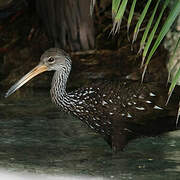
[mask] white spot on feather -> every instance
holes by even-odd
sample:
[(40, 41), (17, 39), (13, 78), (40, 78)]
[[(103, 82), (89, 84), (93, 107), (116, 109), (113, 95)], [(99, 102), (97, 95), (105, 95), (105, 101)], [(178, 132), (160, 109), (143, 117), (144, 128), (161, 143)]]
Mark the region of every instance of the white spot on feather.
[(110, 99), (109, 102), (112, 103), (114, 102)]
[(126, 131), (132, 132), (132, 130), (125, 128), (123, 129)]
[(133, 117), (128, 113), (127, 117), (129, 118)]
[(160, 107), (156, 105), (155, 104), (154, 109), (162, 110), (164, 109)]
[(89, 96), (87, 96), (84, 98), (85, 100), (89, 99)]
[(123, 104), (122, 102), (122, 106), (125, 107), (127, 107)]
[(88, 126), (92, 129), (93, 129), (95, 128), (91, 125)]
[(149, 100), (145, 101), (145, 102), (149, 104), (153, 102), (150, 101)]
[(109, 103), (107, 103), (107, 102), (103, 100), (102, 103), (103, 106)]
[(94, 91), (89, 91), (89, 94), (96, 92)]
[(88, 94), (87, 90), (84, 94), (83, 92), (84, 97), (87, 93)]
[(137, 110), (145, 110), (145, 108), (143, 107), (136, 107)]
[(104, 131), (105, 130), (101, 129), (101, 132), (104, 133)]
[(153, 97), (154, 96), (156, 96), (154, 93), (150, 92), (149, 95)]
[(97, 123), (94, 124), (99, 127), (100, 125)]
[(140, 94), (139, 99), (144, 99), (143, 95), (141, 95)]
[(92, 104), (90, 104), (91, 107), (96, 107)]

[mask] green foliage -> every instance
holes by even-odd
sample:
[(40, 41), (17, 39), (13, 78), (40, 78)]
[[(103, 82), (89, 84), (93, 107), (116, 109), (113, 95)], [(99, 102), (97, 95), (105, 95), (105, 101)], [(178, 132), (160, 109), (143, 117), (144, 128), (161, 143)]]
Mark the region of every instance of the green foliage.
[[(140, 54), (141, 52), (144, 48), (148, 33), (149, 33), (151, 25), (152, 25), (154, 18), (155, 15), (159, 4), (160, 2), (160, 0), (158, 0), (155, 7), (150, 19), (149, 20), (149, 21), (145, 30), (142, 38), (140, 44), (140, 48), (138, 53)], [(141, 66), (141, 68), (143, 64), (143, 60)]]
[[(169, 0), (166, 0), (163, 6), (156, 22), (149, 36), (144, 49), (142, 57), (142, 63), (141, 63), (143, 66), (146, 56), (151, 44), (154, 37), (157, 29), (158, 27), (163, 14), (169, 2)], [(159, 38), (157, 38), (155, 43), (154, 44), (154, 45), (151, 50), (147, 60), (145, 64), (144, 70), (142, 76), (142, 81), (143, 81), (146, 70), (152, 56), (157, 48), (164, 37), (160, 36), (157, 37)], [(162, 28), (161, 32), (164, 32), (164, 28)], [(153, 52), (152, 50), (153, 48)]]
[(180, 101), (179, 103), (179, 107), (177, 115), (176, 125), (177, 127), (179, 116), (180, 118)]
[(146, 5), (145, 6), (145, 7), (142, 12), (140, 16), (138, 21), (134, 30), (134, 33), (132, 43), (137, 39), (137, 36), (141, 25), (148, 11), (148, 9), (152, 1), (153, 0), (148, 0)]
[[(169, 30), (171, 26), (175, 20), (176, 18), (180, 13), (180, 1), (178, 0), (177, 0), (177, 4), (176, 2), (175, 4), (169, 15), (166, 20), (156, 40), (150, 52), (145, 65), (144, 71), (143, 75), (144, 74), (148, 64), (154, 53), (167, 33)], [(168, 1), (170, 0), (166, 0)]]
[[(141, 40), (139, 54), (143, 51), (142, 56), (142, 61), (141, 66), (142, 68), (146, 59), (146, 62), (144, 67), (144, 71), (142, 75), (142, 81), (147, 68), (147, 67), (153, 55), (163, 39), (169, 30), (176, 18), (180, 13), (180, 0), (176, 0), (176, 1), (167, 18), (154, 44), (152, 46), (152, 41), (154, 38), (158, 27), (162, 19), (163, 15), (164, 12), (168, 5), (170, 1), (171, 0), (157, 0), (156, 5), (154, 8), (153, 12), (145, 28), (145, 31)], [(122, 19), (128, 3), (128, 0), (112, 0), (112, 11), (113, 27), (111, 33), (114, 34), (118, 33), (120, 29)], [(141, 26), (145, 17), (149, 12), (149, 8), (151, 4), (152, 0), (147, 0), (147, 3), (146, 3), (144, 8), (139, 17), (139, 19), (135, 27), (133, 36), (132, 43), (137, 39), (138, 33)], [(129, 14), (127, 24), (127, 32), (129, 32), (130, 25), (134, 14), (135, 6), (136, 6), (137, 0), (132, 0)], [(91, 9), (93, 9), (92, 7), (95, 4), (96, 0), (91, 0), (91, 4), (92, 4)], [(161, 8), (161, 12), (157, 15), (157, 8)], [(159, 7), (160, 1), (162, 2), (162, 7)], [(153, 26), (151, 32), (150, 31), (152, 25), (153, 23)], [(156, 21), (155, 16), (157, 16), (157, 20)]]
[[(175, 87), (180, 77), (180, 67), (179, 69), (176, 73), (172, 80), (171, 86), (170, 86), (168, 94), (168, 99), (166, 104), (167, 104)], [(179, 38), (176, 44), (176, 46), (172, 55), (172, 57), (171, 55), (169, 62), (171, 67), (171, 65), (177, 50), (180, 43), (180, 38)], [(178, 124), (178, 120), (180, 116), (180, 101), (179, 103), (179, 107), (177, 115), (177, 118), (176, 125)], [(168, 82), (170, 78), (170, 74), (172, 70), (172, 68), (170, 72), (169, 71)]]
[[(180, 67), (179, 69), (176, 73), (176, 74), (172, 80), (171, 86), (170, 86), (168, 94), (169, 96), (167, 102), (168, 103), (170, 97), (174, 89), (176, 84), (177, 84), (177, 82), (180, 77)], [(172, 67), (171, 63), (172, 65), (172, 63), (177, 50), (180, 43), (180, 37), (177, 42), (173, 53), (171, 57), (170, 56), (169, 64), (170, 62), (170, 67)], [(170, 74), (173, 69), (173, 67), (169, 73), (168, 78), (168, 82), (170, 78)]]
[(112, 0), (112, 18), (114, 19), (118, 11), (120, 4), (121, 4), (121, 0)]
[(114, 34), (115, 34), (119, 31), (122, 19), (123, 16), (126, 9), (127, 4), (128, 0), (122, 0), (122, 2), (119, 0), (112, 0), (112, 16), (114, 20), (113, 25), (112, 31), (110, 31)]
[[(176, 0), (169, 14), (158, 35), (153, 45), (152, 41), (155, 37), (156, 32), (159, 25), (162, 19), (164, 12), (168, 5), (170, 1), (171, 0), (157, 0), (157, 1), (152, 14), (145, 28), (145, 30), (143, 36), (141, 40), (139, 52), (140, 53), (143, 51), (142, 55), (142, 59), (141, 68), (145, 67), (144, 68), (142, 76), (142, 81), (143, 81), (146, 70), (151, 59), (156, 50), (159, 46), (162, 41), (169, 30), (171, 26), (174, 22), (176, 18), (180, 13), (180, 0)], [(127, 6), (128, 0), (112, 0), (112, 11), (113, 27), (111, 33), (115, 34), (119, 32), (122, 19)], [(144, 8), (139, 17), (139, 19), (135, 27), (134, 32), (132, 43), (137, 39), (138, 33), (142, 23), (145, 17), (149, 12), (149, 8), (151, 4), (152, 0), (147, 0), (147, 1)], [(131, 2), (131, 6), (128, 18), (127, 25), (127, 32), (129, 32), (130, 25), (134, 14), (135, 6), (136, 6), (137, 0), (132, 0)], [(169, 98), (177, 82), (180, 77), (180, 68), (179, 70), (176, 74), (173, 80), (169, 90)], [(161, 8), (161, 10), (159, 14), (157, 14), (157, 8)], [(96, 0), (91, 0), (92, 2), (93, 7), (94, 5)], [(162, 2), (162, 6), (160, 6), (160, 1)], [(151, 31), (150, 33), (150, 29), (152, 29)], [(157, 19), (154, 18), (157, 17)]]
[(127, 25), (127, 32), (129, 32), (129, 30), (132, 19), (134, 12), (135, 7), (136, 5), (136, 1), (138, 0), (133, 0), (133, 3), (132, 3), (129, 15)]

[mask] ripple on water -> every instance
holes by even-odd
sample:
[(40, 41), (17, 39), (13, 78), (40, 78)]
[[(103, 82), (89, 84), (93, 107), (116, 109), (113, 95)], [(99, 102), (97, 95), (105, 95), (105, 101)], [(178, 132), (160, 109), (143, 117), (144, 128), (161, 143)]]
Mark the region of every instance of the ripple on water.
[(79, 121), (60, 111), (53, 105), (51, 103), (48, 92), (39, 92), (20, 99), (20, 98), (11, 97), (7, 99), (2, 98), (0, 106), (0, 167), (7, 169), (10, 171), (26, 171), (38, 174), (51, 174), (62, 175), (66, 174), (78, 176), (78, 175), (94, 177), (103, 177), (109, 179), (130, 179), (137, 180), (141, 179), (145, 180), (154, 179), (175, 179), (179, 177), (180, 167), (180, 155), (179, 151), (180, 147), (180, 136), (174, 135), (167, 135), (160, 137), (144, 138), (138, 139), (132, 142), (126, 147), (125, 151), (118, 154), (112, 154), (111, 150), (103, 140)]

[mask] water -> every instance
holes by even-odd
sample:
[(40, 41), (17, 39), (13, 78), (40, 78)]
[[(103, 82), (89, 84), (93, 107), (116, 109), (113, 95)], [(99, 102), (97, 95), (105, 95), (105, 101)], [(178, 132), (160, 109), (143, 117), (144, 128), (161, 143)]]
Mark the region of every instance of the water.
[(52, 105), (48, 92), (37, 92), (31, 93), (23, 97), (21, 96), (12, 96), (6, 99), (1, 96), (0, 103), (0, 169), (6, 169), (9, 173), (16, 172), (29, 172), (33, 177), (43, 175), (43, 177), (50, 176), (53, 180), (56, 176), (65, 177), (71, 180), (74, 176), (78, 179), (88, 179), (84, 176), (92, 177), (95, 179), (123, 179), (144, 180), (179, 179), (180, 167), (180, 131), (175, 131), (164, 135), (160, 137), (141, 138), (133, 141), (128, 145), (124, 151), (114, 155), (111, 150), (101, 137), (90, 130), (80, 121), (71, 117), (70, 115), (65, 114)]

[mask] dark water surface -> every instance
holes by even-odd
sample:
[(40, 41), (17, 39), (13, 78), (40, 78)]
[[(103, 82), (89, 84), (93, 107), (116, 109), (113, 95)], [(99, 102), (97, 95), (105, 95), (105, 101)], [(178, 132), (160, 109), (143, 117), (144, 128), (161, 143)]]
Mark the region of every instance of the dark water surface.
[(59, 110), (52, 104), (49, 96), (49, 92), (35, 92), (23, 97), (12, 96), (6, 99), (1, 96), (0, 103), (0, 168), (6, 169), (10, 172), (29, 172), (36, 175), (42, 174), (53, 175), (89, 176), (94, 178), (101, 177), (101, 179), (125, 179), (142, 180), (180, 179), (180, 131), (175, 131), (164, 135), (160, 137), (143, 138), (133, 141), (126, 147), (125, 151), (116, 155), (112, 154), (111, 150), (102, 139), (78, 120), (73, 118), (69, 115), (65, 114)]

